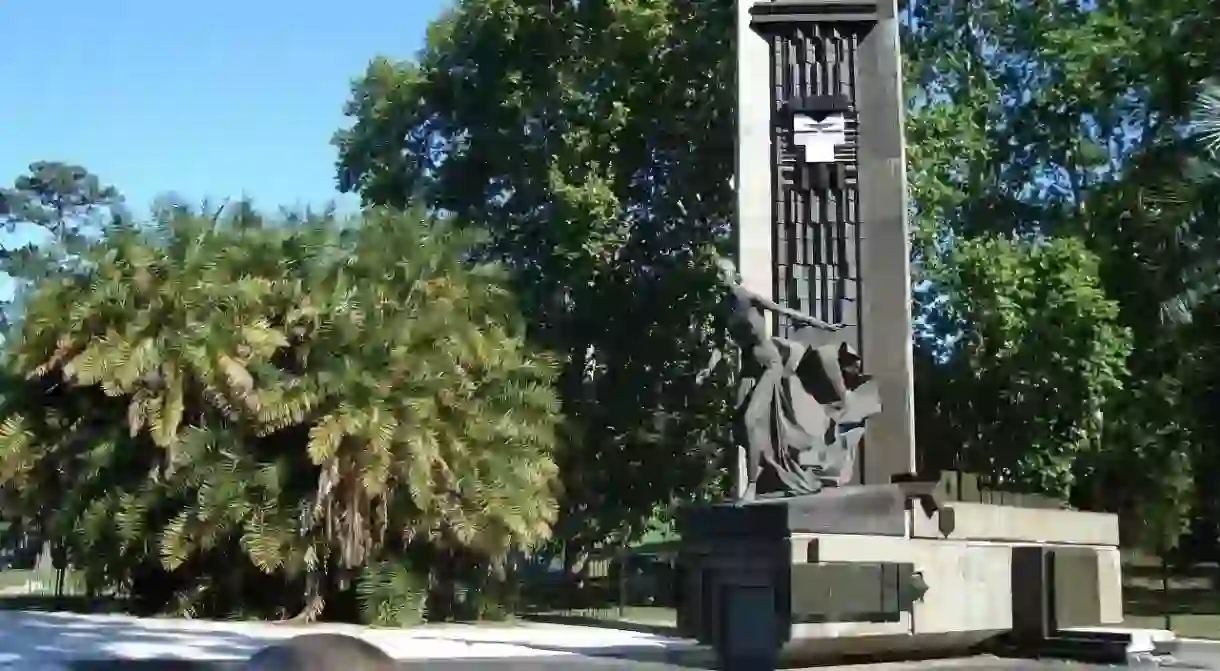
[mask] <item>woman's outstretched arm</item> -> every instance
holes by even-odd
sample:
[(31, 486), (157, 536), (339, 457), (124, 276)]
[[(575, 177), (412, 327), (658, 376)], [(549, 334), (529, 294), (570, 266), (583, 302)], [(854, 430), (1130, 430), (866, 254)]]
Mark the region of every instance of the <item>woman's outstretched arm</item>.
[(832, 331), (842, 330), (846, 326), (842, 324), (831, 324), (817, 318), (779, 304), (739, 285), (738, 290), (745, 292), (749, 297), (751, 302), (765, 310), (783, 315), (797, 322), (825, 330)]

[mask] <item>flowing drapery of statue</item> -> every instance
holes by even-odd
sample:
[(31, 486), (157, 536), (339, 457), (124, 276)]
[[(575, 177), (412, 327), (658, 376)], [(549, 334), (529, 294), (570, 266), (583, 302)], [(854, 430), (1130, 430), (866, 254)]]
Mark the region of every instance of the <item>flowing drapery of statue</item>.
[[(734, 416), (734, 442), (746, 452), (745, 484), (737, 487), (739, 501), (808, 494), (851, 482), (867, 419), (881, 411), (880, 398), (875, 382), (863, 372), (861, 358), (841, 334), (842, 328), (778, 304), (742, 286), (732, 263), (721, 261), (721, 278), (726, 285), (730, 314), (730, 335), (740, 351), (739, 383)], [(771, 314), (781, 315), (798, 327), (791, 338), (769, 335), (767, 326)]]

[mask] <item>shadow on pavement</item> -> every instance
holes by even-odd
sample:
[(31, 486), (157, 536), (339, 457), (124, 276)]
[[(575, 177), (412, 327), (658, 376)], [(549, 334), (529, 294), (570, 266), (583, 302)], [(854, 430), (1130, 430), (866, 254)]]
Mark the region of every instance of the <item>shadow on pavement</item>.
[[(210, 622), (189, 623), (185, 628), (181, 620), (162, 620), (69, 613), (0, 611), (0, 669), (28, 669), (32, 671), (85, 671), (154, 670), (173, 671), (240, 670), (247, 659), (263, 647), (299, 632), (293, 631), (259, 633), (228, 630)], [(632, 669), (661, 671), (681, 668), (672, 662), (688, 660), (665, 650), (660, 640), (656, 644), (624, 645), (594, 649), (576, 645), (541, 646), (516, 640), (516, 636), (466, 637), (452, 633), (443, 635), (417, 631), (411, 633), (412, 639), (471, 644), (505, 644), (538, 651), (540, 655), (521, 657), (404, 660), (399, 663), (399, 669), (460, 669), (477, 670), (526, 669), (544, 671), (566, 669)], [(682, 664), (687, 668), (708, 669), (712, 666)]]
[[(194, 657), (230, 658), (240, 660), (247, 658), (260, 648), (277, 639), (221, 630), (196, 631), (168, 626), (158, 626), (158, 621), (106, 616), (86, 616), (77, 614), (6, 611), (0, 613), (0, 668), (24, 669), (53, 668), (58, 664), (65, 668), (75, 660), (129, 657), (162, 660), (157, 668), (171, 669), (171, 664)], [(184, 665), (183, 669), (196, 668)]]
[(651, 624), (619, 620), (611, 620), (579, 615), (572, 615), (530, 614), (522, 618), (527, 621), (552, 624), (595, 627), (628, 631), (667, 637), (679, 637), (677, 627), (659, 624)]
[[(0, 669), (29, 669), (33, 671), (108, 671), (135, 670), (188, 671), (239, 671), (252, 653), (295, 632), (245, 632), (204, 623), (183, 625), (182, 621), (164, 621), (62, 613), (0, 612)], [(428, 659), (401, 661), (398, 668), (408, 671), (423, 669), (478, 671), (596, 669), (649, 671), (714, 670), (716, 662), (708, 649), (690, 642), (675, 642), (672, 638), (643, 635), (637, 639), (599, 647), (567, 642), (562, 635), (543, 643), (510, 632), (481, 635), (459, 630), (432, 633), (417, 629), (410, 634), (412, 640), (456, 643), (470, 645), (504, 644), (535, 651), (537, 655), (511, 657)], [(966, 671), (1033, 671), (1114, 668), (1049, 660), (983, 658), (827, 667), (822, 671), (903, 671), (951, 669)], [(1180, 668), (1220, 669), (1220, 646), (1210, 645), (1182, 651)]]

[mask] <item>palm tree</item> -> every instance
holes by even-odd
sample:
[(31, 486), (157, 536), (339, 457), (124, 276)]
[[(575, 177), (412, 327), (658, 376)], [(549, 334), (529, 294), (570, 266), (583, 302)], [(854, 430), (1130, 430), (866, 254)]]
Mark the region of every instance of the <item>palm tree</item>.
[(468, 264), (473, 238), (421, 213), (368, 212), (350, 221), (310, 213), (273, 223), (243, 204), (209, 216), (177, 205), (161, 206), (150, 229), (116, 223), (89, 249), (82, 269), (44, 281), (30, 297), (6, 367), (20, 389), (5, 395), (0, 433), (0, 487), (22, 491), (23, 511), (47, 518), (63, 537), (74, 537), (73, 559), (97, 585), (123, 587), (156, 608), (214, 612), (250, 602), (251, 585), (282, 610), (285, 590), (296, 590), (300, 618), (317, 617), (328, 594), (346, 591), (361, 569), (419, 551), (467, 553), (490, 567), (546, 538), (556, 513), (554, 448), (559, 410), (550, 358), (529, 348), (500, 267)]

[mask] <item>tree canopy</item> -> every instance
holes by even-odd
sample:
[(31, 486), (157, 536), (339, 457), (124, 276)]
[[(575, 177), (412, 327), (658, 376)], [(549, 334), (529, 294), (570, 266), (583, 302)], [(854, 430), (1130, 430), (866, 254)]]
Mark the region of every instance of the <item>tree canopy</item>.
[[(8, 235), (16, 233), (25, 241), (21, 244), (0, 247), (0, 270), (16, 281), (17, 296), (60, 266), (76, 258), (91, 235), (111, 219), (125, 215), (123, 197), (115, 187), (103, 184), (97, 175), (78, 165), (57, 161), (40, 161), (29, 165), (28, 172), (15, 178), (12, 188), (0, 188), (0, 225)], [(6, 319), (11, 318), (11, 308), (2, 316)]]
[(489, 235), (484, 254), (511, 269), (533, 339), (559, 355), (562, 367), (559, 384), (572, 451), (560, 460), (564, 491), (560, 530), (573, 549), (631, 541), (676, 502), (701, 496), (722, 470), (726, 441), (724, 418), (729, 399), (723, 375), (698, 386), (694, 380), (723, 339), (716, 325), (715, 255), (727, 251), (733, 154), (730, 40), (733, 17), (731, 3), (663, 2), (566, 3), (474, 0), (459, 2), (433, 24), (426, 47), (413, 62), (376, 59), (353, 87), (347, 110), (353, 124), (338, 134), (340, 187), (358, 191), (366, 204), (399, 206), (415, 196)]
[[(901, 3), (917, 332), (917, 427), (924, 465), (967, 467), (1019, 487), (1070, 496), (1079, 504), (1125, 511), (1127, 520), (1149, 519), (1139, 511), (1171, 489), (1198, 504), (1191, 488), (1172, 487), (1183, 465), (1213, 451), (1187, 398), (1199, 396), (1196, 349), (1210, 339), (1185, 326), (1212, 294), (1215, 217), (1199, 215), (1203, 191), (1182, 192), (1184, 163), (1200, 146), (1185, 135), (1200, 81), (1213, 73), (1220, 56), (1207, 36), (1220, 22), (1216, 8), (1201, 0), (1162, 3), (957, 0), (944, 3)], [(730, 250), (733, 60), (732, 4), (681, 0), (557, 3), (523, 0), (460, 0), (434, 24), (426, 45), (413, 60), (376, 59), (354, 84), (347, 109), (351, 124), (336, 136), (339, 184), (372, 204), (402, 204), (415, 197), (491, 234), (487, 255), (505, 260), (520, 290), (532, 332), (560, 354), (564, 372), (559, 389), (574, 443), (564, 466), (566, 519), (598, 511), (589, 542), (638, 535), (643, 517), (670, 500), (687, 500), (712, 474), (696, 467), (711, 456), (693, 445), (724, 446), (716, 428), (725, 401), (724, 381), (679, 400), (700, 354), (720, 342), (713, 293), (703, 288), (709, 250)], [(619, 417), (664, 416), (680, 408), (681, 433), (631, 434), (620, 430)], [(638, 468), (643, 456), (674, 470)], [(1180, 194), (1178, 209), (1156, 196)], [(649, 337), (631, 339), (616, 322)]]

